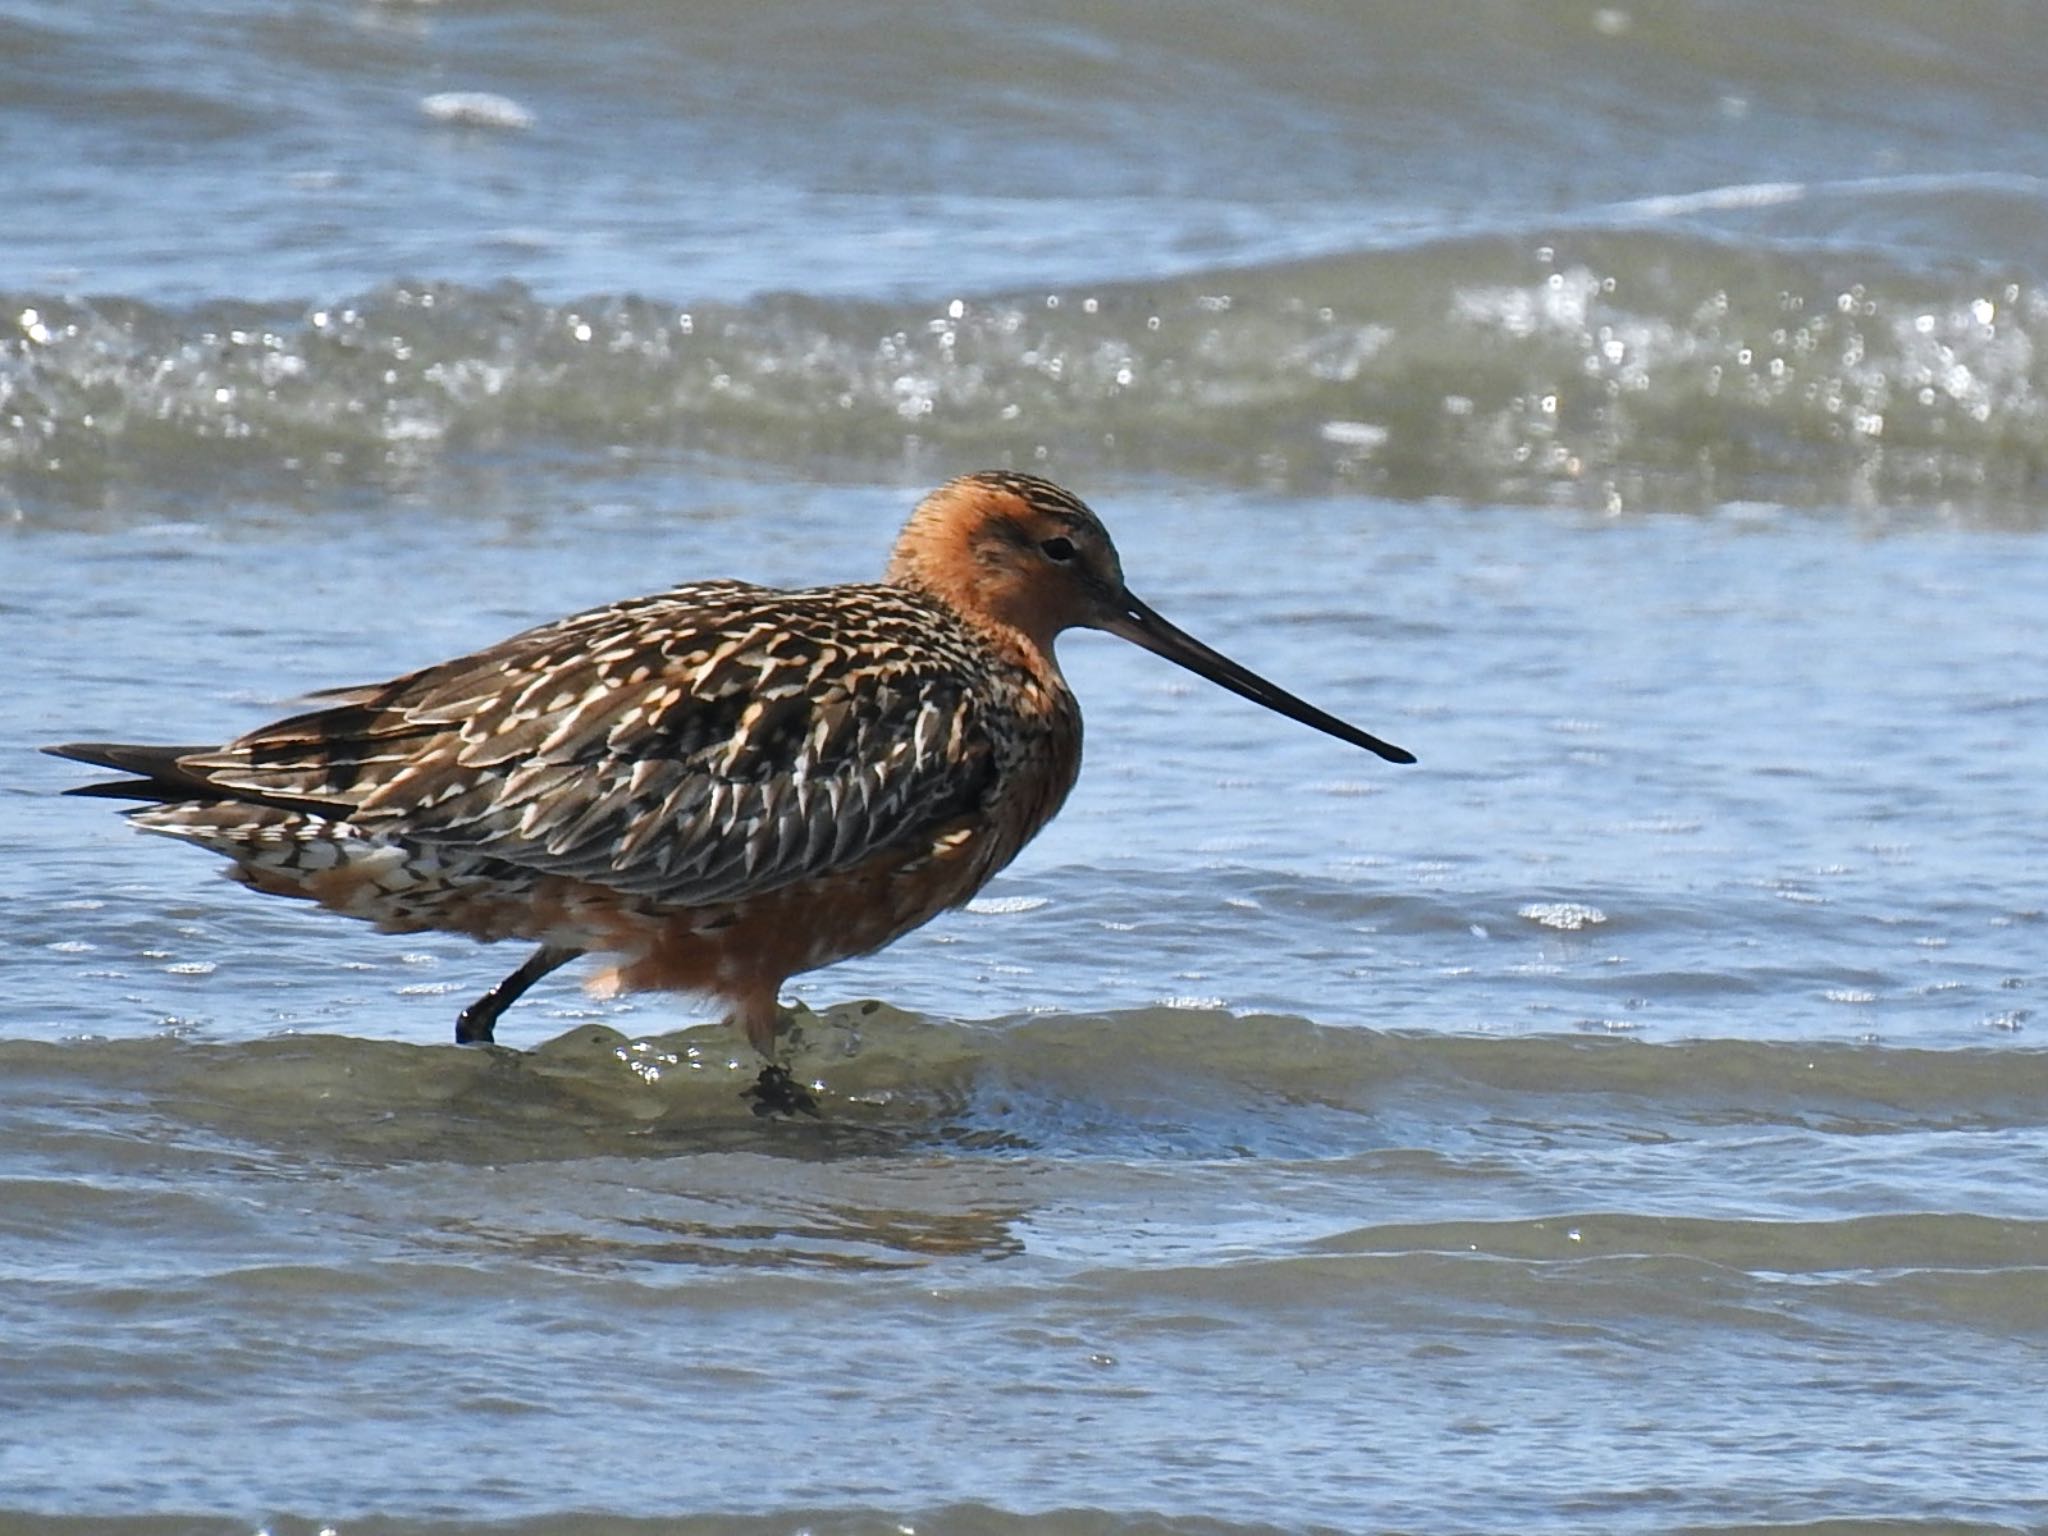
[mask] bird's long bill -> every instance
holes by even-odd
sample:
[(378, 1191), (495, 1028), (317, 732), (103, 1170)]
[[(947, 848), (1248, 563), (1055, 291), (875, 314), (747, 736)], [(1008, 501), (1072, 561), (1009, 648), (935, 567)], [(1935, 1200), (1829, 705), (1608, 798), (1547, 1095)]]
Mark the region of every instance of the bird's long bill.
[(1099, 627), (1168, 659), (1264, 707), (1374, 753), (1393, 763), (1414, 763), (1415, 755), (1354, 727), (1274, 685), (1184, 632), (1126, 591), (1119, 596), (1117, 617)]

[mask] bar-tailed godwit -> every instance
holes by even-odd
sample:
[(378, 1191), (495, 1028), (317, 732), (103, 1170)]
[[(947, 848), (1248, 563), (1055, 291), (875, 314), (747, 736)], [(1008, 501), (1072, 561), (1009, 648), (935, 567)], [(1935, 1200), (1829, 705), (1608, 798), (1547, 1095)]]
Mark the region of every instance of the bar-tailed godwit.
[(720, 999), (761, 1055), (772, 1057), (781, 985), (791, 976), (877, 949), (972, 896), (1054, 816), (1077, 777), (1082, 717), (1054, 657), (1054, 638), (1076, 625), (1120, 635), (1276, 712), (1402, 764), (1413, 756), (1301, 701), (1174, 627), (1129, 592), (1111, 538), (1086, 504), (1043, 478), (991, 471), (950, 481), (916, 507), (880, 583), (784, 591), (727, 580), (698, 582), (574, 615), (383, 683), (316, 694), (320, 705), (211, 748), (74, 743), (50, 751), (132, 775), (70, 792), (137, 800), (136, 823), (227, 856), (230, 876), (262, 892), (305, 899), (393, 932), (444, 931), (538, 945), (523, 964), (460, 1014), (457, 1042), (491, 1041), (497, 1017), (538, 979), (587, 951), (611, 959), (595, 990), (675, 989)]

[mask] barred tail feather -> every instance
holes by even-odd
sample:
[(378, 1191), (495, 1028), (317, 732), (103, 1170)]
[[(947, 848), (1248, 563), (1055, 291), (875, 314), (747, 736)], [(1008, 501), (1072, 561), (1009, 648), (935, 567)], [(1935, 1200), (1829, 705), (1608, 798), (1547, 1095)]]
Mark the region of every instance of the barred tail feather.
[(221, 799), (223, 794), (202, 778), (180, 767), (180, 758), (211, 749), (192, 746), (183, 747), (97, 742), (76, 742), (43, 747), (43, 751), (51, 755), (135, 776), (124, 779), (91, 783), (66, 790), (69, 795), (174, 804), (192, 801), (211, 801)]
[(252, 792), (218, 785), (203, 771), (186, 766), (186, 760), (217, 752), (211, 746), (168, 746), (96, 742), (79, 742), (47, 746), (41, 750), (51, 755), (129, 774), (135, 777), (94, 782), (64, 790), (66, 795), (127, 800), (170, 806), (236, 801), (281, 810), (333, 817), (337, 813), (334, 804), (308, 798)]

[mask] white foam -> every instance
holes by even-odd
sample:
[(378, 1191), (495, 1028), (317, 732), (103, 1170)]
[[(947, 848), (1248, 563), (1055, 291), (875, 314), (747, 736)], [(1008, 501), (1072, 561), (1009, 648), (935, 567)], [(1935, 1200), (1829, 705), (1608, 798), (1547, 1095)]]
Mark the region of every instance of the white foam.
[(508, 97), (490, 92), (444, 92), (423, 97), (419, 104), (421, 113), (433, 121), (452, 125), (507, 131), (521, 131), (532, 127), (536, 119), (529, 109)]
[(1519, 916), (1545, 926), (1561, 930), (1571, 931), (1606, 922), (1608, 917), (1602, 910), (1586, 904), (1570, 902), (1540, 902), (1525, 905), (1518, 910)]

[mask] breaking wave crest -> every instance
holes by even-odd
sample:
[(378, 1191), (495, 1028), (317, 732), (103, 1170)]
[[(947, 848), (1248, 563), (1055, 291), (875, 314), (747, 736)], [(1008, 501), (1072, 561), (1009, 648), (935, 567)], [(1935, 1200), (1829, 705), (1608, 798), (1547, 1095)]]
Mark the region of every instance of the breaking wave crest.
[(775, 296), (703, 307), (618, 294), (551, 303), (520, 287), (390, 284), (345, 302), (298, 307), (223, 302), (176, 310), (131, 300), (6, 296), (0, 354), (0, 475), (24, 512), (120, 503), (132, 484), (213, 486), (232, 467), (270, 491), (416, 478), (474, 453), (601, 446), (739, 457), (824, 472), (929, 474), (960, 463), (1086, 463), (1097, 471), (1196, 476), (1251, 485), (1628, 508), (1766, 499), (1802, 504), (2012, 506), (2040, 483), (2048, 457), (2048, 289), (2015, 274), (1952, 266), (1930, 271), (1858, 251), (1759, 245), (1651, 228), (1470, 238), (1138, 285), (894, 301)]

